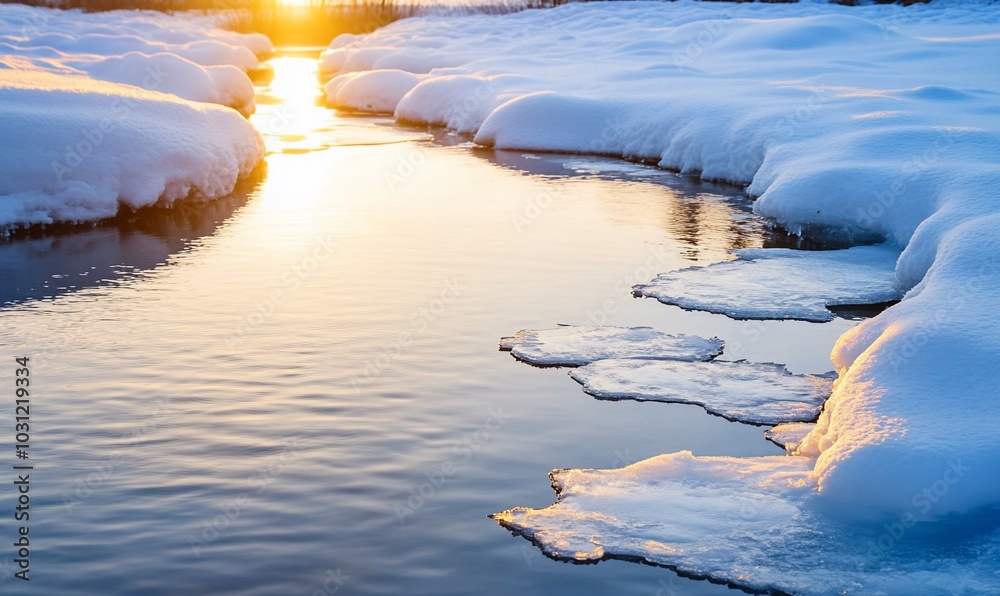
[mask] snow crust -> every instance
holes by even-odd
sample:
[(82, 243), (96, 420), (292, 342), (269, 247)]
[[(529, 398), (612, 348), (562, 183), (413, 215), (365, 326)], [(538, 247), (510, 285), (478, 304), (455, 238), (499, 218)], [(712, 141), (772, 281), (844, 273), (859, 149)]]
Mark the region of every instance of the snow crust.
[(661, 360), (708, 361), (723, 351), (723, 342), (717, 338), (708, 339), (690, 335), (672, 335), (657, 331), (649, 327), (584, 326), (563, 326), (551, 329), (519, 331), (514, 337), (501, 338), (499, 346), (502, 351), (510, 351), (515, 358), (537, 366), (579, 366), (600, 360), (612, 358), (629, 358)]
[(114, 216), (122, 205), (133, 208), (155, 205), (169, 206), (178, 199), (207, 200), (231, 194), (238, 179), (249, 175), (265, 155), (262, 138), (239, 112), (222, 106), (234, 106), (246, 114), (253, 110), (253, 88), (244, 70), (259, 65), (254, 51), (267, 54), (271, 44), (259, 36), (243, 36), (211, 27), (207, 20), (132, 11), (85, 13), (0, 4), (0, 127), (5, 133), (0, 141), (0, 229), (24, 225), (91, 221)]
[(740, 362), (686, 362), (625, 359), (610, 359), (598, 361), (570, 371), (570, 376), (583, 385), (584, 392), (600, 398), (687, 403), (703, 406), (708, 412), (736, 421), (762, 425), (815, 420), (831, 390), (831, 379), (815, 375), (793, 375), (781, 364)]
[(861, 246), (843, 250), (829, 251), (807, 251), (784, 249), (746, 249), (734, 251), (737, 260), (661, 274), (651, 282), (634, 286), (633, 290), (638, 295), (655, 298), (662, 302), (693, 310), (703, 310), (739, 319), (797, 319), (821, 322), (835, 318), (827, 306), (875, 304), (897, 300), (903, 296), (894, 286), (896, 262), (900, 252), (891, 246)]

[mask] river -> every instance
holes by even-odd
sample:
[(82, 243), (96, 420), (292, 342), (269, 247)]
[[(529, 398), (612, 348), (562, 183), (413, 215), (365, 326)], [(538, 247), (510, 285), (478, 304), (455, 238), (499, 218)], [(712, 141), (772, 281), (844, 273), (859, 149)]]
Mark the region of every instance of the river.
[[(275, 79), (261, 90), (256, 122), (269, 146), (267, 174), (245, 197), (145, 221), (14, 240), (0, 245), (5, 280), (0, 338), (6, 357), (29, 356), (32, 363), (32, 592), (87, 594), (568, 594), (572, 593), (719, 594), (730, 588), (677, 577), (671, 570), (618, 561), (582, 566), (549, 560), (486, 516), (516, 505), (545, 506), (555, 497), (545, 474), (557, 467), (617, 467), (665, 452), (744, 456), (780, 453), (758, 427), (733, 423), (689, 405), (601, 401), (588, 397), (563, 369), (536, 369), (497, 351), (498, 339), (522, 329), (589, 323), (652, 326), (665, 331), (722, 337), (729, 344), (724, 358), (786, 363), (793, 372), (826, 373), (834, 340), (857, 322), (743, 322), (632, 298), (628, 287), (663, 271), (726, 259), (727, 250), (776, 243), (739, 190), (613, 159), (487, 151), (448, 134), (398, 128), (387, 118), (339, 115), (318, 104), (314, 56), (289, 50), (273, 61)], [(5, 502), (12, 503), (13, 484), (4, 482)], [(14, 530), (6, 513), (3, 537)]]

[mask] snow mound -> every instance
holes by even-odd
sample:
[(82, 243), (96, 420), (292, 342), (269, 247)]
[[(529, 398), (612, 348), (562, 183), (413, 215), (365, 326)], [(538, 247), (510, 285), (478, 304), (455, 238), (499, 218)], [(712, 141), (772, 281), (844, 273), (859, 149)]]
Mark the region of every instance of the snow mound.
[(237, 109), (247, 116), (254, 111), (252, 83), (246, 73), (261, 66), (258, 58), (274, 51), (266, 37), (258, 34), (242, 35), (213, 26), (210, 19), (168, 15), (154, 12), (122, 11), (88, 13), (2, 4), (0, 10), (0, 63), (10, 63), (15, 59), (22, 60), (20, 67), (62, 73), (85, 74), (91, 78), (170, 93), (189, 100), (222, 104)]
[(946, 531), (934, 524), (921, 524), (905, 514), (886, 523), (856, 523), (829, 514), (810, 479), (812, 458), (783, 456), (744, 458), (693, 456), (689, 451), (655, 457), (618, 470), (557, 470), (549, 474), (559, 499), (548, 508), (515, 508), (491, 516), (504, 527), (533, 541), (550, 557), (578, 562), (593, 562), (610, 558), (637, 559), (672, 568), (683, 574), (762, 592), (813, 595), (852, 594), (997, 594), (996, 558), (1000, 550), (1000, 520), (995, 516), (976, 525), (952, 527)]
[(702, 361), (710, 360), (722, 352), (724, 343), (717, 338), (708, 339), (695, 336), (681, 335), (671, 335), (645, 327), (583, 326), (564, 326), (551, 329), (519, 331), (515, 336), (502, 338), (499, 345), (501, 351), (510, 351), (515, 358), (537, 366), (581, 366), (595, 361), (612, 358), (630, 358), (654, 360), (669, 360)]
[(864, 246), (834, 251), (805, 251), (786, 249), (746, 249), (734, 251), (737, 260), (661, 274), (651, 282), (634, 286), (633, 290), (638, 295), (655, 298), (664, 303), (691, 310), (703, 310), (739, 319), (796, 319), (819, 322), (832, 320), (834, 316), (827, 306), (876, 304), (900, 299), (903, 295), (894, 287), (895, 265), (900, 252), (889, 246)]
[(241, 114), (220, 106), (188, 102), (166, 94), (80, 77), (41, 72), (0, 70), (0, 127), (6, 132), (0, 143), (0, 228), (22, 225), (91, 221), (115, 216), (121, 204), (134, 208), (158, 204), (167, 206), (179, 199), (211, 199), (230, 194), (239, 178), (249, 175), (265, 155), (261, 138)]
[(830, 378), (813, 375), (793, 375), (781, 364), (738, 362), (685, 362), (624, 359), (608, 359), (595, 362), (571, 371), (570, 376), (581, 384), (586, 393), (602, 399), (628, 399), (701, 405), (710, 413), (735, 421), (761, 425), (815, 420), (831, 390)]
[(789, 455), (795, 455), (805, 436), (809, 434), (817, 426), (813, 423), (795, 422), (779, 424), (765, 431), (765, 438), (779, 446), (784, 448)]
[(170, 94), (193, 101), (219, 104), (237, 109), (244, 115), (251, 115), (255, 110), (253, 85), (246, 73), (234, 66), (228, 65), (202, 66), (175, 54), (163, 53), (149, 55), (136, 52), (130, 52), (123, 55), (93, 60), (64, 60), (64, 64), (78, 68), (94, 79), (131, 85)]
[(392, 113), (402, 97), (421, 80), (420, 76), (399, 70), (379, 70), (371, 72), (356, 73), (330, 81), (326, 86), (327, 102), (328, 106), (375, 112), (387, 112)]
[[(995, 422), (1000, 418), (1000, 402), (996, 398), (1000, 343), (997, 338), (996, 296), (1000, 296), (1000, 214), (963, 223), (944, 236), (930, 272), (900, 303), (847, 332), (836, 344), (832, 357), (841, 378), (814, 430), (797, 449), (802, 453), (818, 456), (815, 472), (820, 492), (831, 501), (847, 508), (863, 508), (891, 512), (912, 508), (914, 500), (931, 491), (934, 504), (921, 518), (945, 520), (957, 514), (977, 514), (1000, 505), (1000, 477), (992, 471), (1000, 469), (1000, 433)], [(956, 464), (969, 469), (958, 482), (951, 470)]]
[(114, 217), (121, 207), (168, 206), (178, 199), (207, 200), (231, 194), (238, 179), (249, 175), (265, 155), (262, 139), (243, 116), (254, 112), (254, 90), (245, 70), (259, 67), (258, 58), (273, 50), (265, 36), (236, 34), (213, 26), (213, 19), (134, 11), (88, 13), (0, 4), (0, 127), (5, 133), (0, 146), (0, 229), (57, 222), (76, 223)]

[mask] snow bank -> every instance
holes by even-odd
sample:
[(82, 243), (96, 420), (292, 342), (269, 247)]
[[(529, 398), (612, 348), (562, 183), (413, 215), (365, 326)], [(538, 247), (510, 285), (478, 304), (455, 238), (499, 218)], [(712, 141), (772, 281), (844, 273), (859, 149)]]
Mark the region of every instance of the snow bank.
[(902, 302), (845, 334), (834, 349), (833, 360), (842, 377), (814, 432), (805, 438), (797, 452), (818, 457), (815, 474), (821, 493), (833, 501), (896, 512), (909, 510), (930, 490), (933, 507), (920, 516), (933, 519), (1000, 506), (1000, 438), (996, 423), (1000, 416), (1000, 402), (996, 398), (1000, 342), (997, 331), (996, 299), (1000, 294), (1000, 213), (961, 224), (943, 236), (930, 271)]
[(831, 390), (831, 379), (815, 375), (793, 375), (781, 364), (740, 362), (687, 362), (626, 359), (608, 359), (595, 362), (573, 370), (568, 374), (582, 385), (586, 393), (602, 399), (627, 399), (695, 404), (704, 407), (708, 412), (734, 421), (762, 425), (815, 420)]
[(806, 251), (783, 249), (746, 249), (733, 251), (738, 260), (661, 274), (651, 282), (634, 286), (634, 293), (687, 309), (720, 313), (738, 319), (796, 319), (820, 322), (834, 319), (829, 306), (876, 304), (901, 299), (901, 294), (894, 286), (894, 271), (899, 252), (890, 246), (861, 246), (837, 251)]
[(27, 58), (36, 69), (62, 73), (76, 71), (95, 79), (126, 84), (173, 94), (194, 101), (217, 103), (235, 108), (247, 115), (254, 111), (252, 85), (245, 72), (260, 67), (259, 58), (273, 52), (269, 39), (259, 34), (240, 34), (212, 26), (211, 19), (200, 17), (169, 16), (158, 12), (122, 11), (87, 13), (4, 4), (0, 9), (0, 62), (11, 57)]
[(515, 336), (502, 338), (499, 345), (501, 351), (510, 351), (515, 358), (537, 366), (579, 366), (600, 360), (612, 358), (636, 358), (658, 360), (707, 361), (720, 354), (724, 344), (717, 338), (708, 339), (695, 336), (672, 335), (657, 331), (649, 327), (573, 326), (568, 325), (551, 329), (519, 331)]
[(0, 226), (8, 226), (96, 220), (114, 216), (122, 203), (134, 209), (158, 203), (166, 206), (181, 198), (218, 198), (231, 192), (239, 178), (249, 175), (263, 157), (263, 142), (243, 116), (225, 107), (184, 101), (169, 95), (81, 77), (34, 71), (0, 70), (0, 127), (6, 133), (0, 143)]
[(246, 115), (253, 111), (253, 88), (244, 70), (259, 66), (255, 52), (267, 54), (271, 44), (259, 36), (243, 36), (211, 27), (204, 19), (173, 17), (161, 14), (131, 11), (92, 14), (0, 4), (0, 127), (5, 133), (0, 142), (0, 229), (21, 225), (90, 221), (114, 216), (122, 205), (135, 208), (157, 204), (167, 206), (182, 198), (201, 200), (221, 197), (232, 192), (238, 179), (249, 175), (264, 156), (263, 141), (241, 114), (224, 106), (232, 106)]
[[(981, 384), (991, 376), (998, 333), (992, 318), (962, 308), (934, 332), (917, 337), (917, 306), (925, 317), (947, 306), (941, 300), (968, 271), (950, 268), (958, 259), (943, 260), (944, 239), (964, 224), (1000, 211), (1000, 110), (1000, 74), (987, 57), (1000, 54), (1000, 11), (993, 4), (948, 2), (912, 7), (681, 3), (587, 3), (502, 16), (435, 17), (400, 21), (367, 36), (336, 39), (323, 61), (332, 84), (357, 71), (375, 71), (398, 56), (392, 67), (421, 74), (396, 106), (396, 118), (437, 123), (475, 132), (477, 142), (503, 148), (590, 152), (656, 159), (662, 166), (746, 184), (757, 199), (754, 210), (796, 230), (826, 229), (857, 240), (881, 238), (904, 250), (896, 267), (896, 290), (907, 292), (934, 270), (909, 298), (845, 338), (834, 353), (842, 377), (812, 442), (817, 452), (834, 451), (817, 461), (820, 491), (833, 497), (838, 475), (846, 485), (869, 484), (854, 500), (895, 510), (910, 506), (904, 492), (920, 489), (927, 476), (913, 471), (940, 468), (928, 445), (961, 453), (969, 440), (966, 433), (939, 432), (932, 443), (906, 453), (913, 465), (874, 471), (876, 465), (904, 453), (894, 446), (911, 426), (930, 416), (960, 419), (980, 409)], [(906, 399), (915, 389), (908, 377), (911, 364), (892, 366), (882, 345), (919, 343), (923, 375), (939, 375), (939, 393), (920, 388), (928, 400), (949, 405), (929, 410), (925, 399)], [(972, 498), (955, 509), (996, 503), (1000, 482), (980, 478), (990, 492), (968, 484)], [(976, 241), (949, 248), (970, 261), (990, 255), (989, 242)], [(1000, 453), (1000, 435), (986, 428), (975, 442), (986, 452)], [(984, 282), (974, 298), (988, 304), (998, 295)], [(351, 94), (339, 92), (338, 103), (352, 105)], [(882, 450), (886, 460), (870, 460), (866, 454)], [(964, 348), (959, 338), (967, 338), (976, 349)], [(869, 430), (848, 434), (847, 425)], [(956, 370), (978, 373), (956, 378)]]
[[(747, 185), (758, 212), (797, 232), (822, 231), (858, 244), (882, 242), (903, 252), (895, 265), (894, 287), (904, 300), (841, 338), (832, 355), (840, 377), (814, 430), (803, 439), (795, 457), (743, 461), (668, 455), (615, 472), (558, 472), (561, 500), (548, 510), (514, 510), (500, 517), (504, 523), (537, 539), (549, 552), (640, 556), (727, 581), (805, 593), (825, 591), (943, 593), (995, 591), (996, 526), (984, 512), (1000, 507), (1000, 436), (994, 376), (1000, 349), (1000, 325), (993, 308), (1000, 294), (996, 263), (1000, 217), (1000, 67), (1000, 9), (995, 3), (946, 1), (910, 7), (693, 3), (582, 3), (503, 16), (434, 17), (402, 20), (367, 36), (336, 39), (323, 61), (333, 89), (348, 75), (355, 83), (349, 93), (340, 88), (334, 100), (341, 106), (365, 109), (366, 79), (352, 73), (390, 68), (419, 75), (394, 108), (397, 120), (439, 124), (475, 134), (475, 142), (507, 149), (591, 152), (655, 160), (664, 167)], [(877, 560), (874, 570), (858, 569), (858, 546), (850, 531), (830, 537), (832, 522), (819, 511), (873, 515), (881, 519), (870, 539), (906, 554)], [(730, 540), (708, 531), (721, 511), (734, 510), (745, 493), (768, 505), (750, 512)], [(982, 526), (980, 538), (965, 543), (951, 535), (965, 524)], [(719, 299), (725, 287), (712, 281), (721, 265), (697, 273)], [(772, 259), (757, 260), (728, 266), (736, 276)], [(852, 291), (869, 292), (868, 278), (857, 278)], [(886, 292), (888, 267), (879, 274), (877, 292)], [(694, 274), (685, 278), (685, 295), (694, 292)], [(795, 279), (782, 278), (772, 298)], [(920, 537), (930, 532), (942, 540), (922, 543)], [(808, 312), (827, 318), (817, 303)]]

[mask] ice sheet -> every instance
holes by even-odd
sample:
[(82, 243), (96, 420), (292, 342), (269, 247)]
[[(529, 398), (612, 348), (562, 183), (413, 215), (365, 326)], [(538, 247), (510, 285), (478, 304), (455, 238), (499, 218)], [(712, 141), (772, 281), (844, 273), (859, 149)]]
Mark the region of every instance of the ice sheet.
[(735, 362), (691, 362), (609, 359), (597, 361), (569, 372), (570, 376), (582, 384), (585, 392), (603, 399), (628, 399), (696, 404), (705, 408), (708, 412), (731, 420), (761, 425), (816, 420), (823, 403), (830, 395), (831, 381), (828, 377), (812, 375), (792, 375), (782, 364)]
[(611, 358), (636, 358), (656, 360), (675, 360), (698, 361), (710, 360), (722, 352), (724, 343), (717, 338), (704, 338), (687, 335), (672, 335), (657, 331), (648, 327), (578, 326), (564, 326), (550, 329), (520, 331), (513, 337), (501, 338), (500, 349), (511, 352), (515, 358), (539, 366), (578, 366), (599, 360)]
[(806, 251), (786, 249), (747, 249), (735, 251), (737, 260), (661, 274), (649, 283), (636, 285), (633, 289), (636, 294), (692, 310), (703, 310), (740, 319), (796, 319), (821, 322), (833, 319), (834, 315), (826, 306), (875, 304), (901, 299), (901, 294), (894, 286), (896, 262), (899, 250), (886, 246), (863, 246), (833, 251)]

